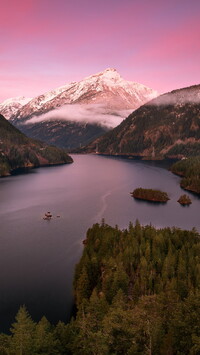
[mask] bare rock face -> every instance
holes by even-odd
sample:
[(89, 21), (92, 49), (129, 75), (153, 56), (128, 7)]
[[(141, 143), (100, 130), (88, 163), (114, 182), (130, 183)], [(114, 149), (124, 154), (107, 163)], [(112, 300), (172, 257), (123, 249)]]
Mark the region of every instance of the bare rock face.
[(141, 84), (124, 80), (116, 70), (109, 68), (102, 72), (90, 76), (79, 82), (73, 82), (49, 92), (34, 98), (24, 105), (16, 112), (8, 117), (13, 124), (19, 128), (25, 133), (31, 137), (45, 140), (46, 142), (70, 149), (76, 147), (87, 144), (93, 139), (115, 127), (129, 114), (142, 105), (153, 98), (158, 96), (157, 92)]

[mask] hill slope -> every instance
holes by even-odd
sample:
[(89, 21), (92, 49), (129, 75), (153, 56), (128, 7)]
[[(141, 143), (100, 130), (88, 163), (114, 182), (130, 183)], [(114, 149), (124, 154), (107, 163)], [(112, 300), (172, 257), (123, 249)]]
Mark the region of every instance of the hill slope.
[(74, 280), (75, 296), (78, 311), (76, 319), (70, 325), (71, 329), (70, 336), (72, 354), (86, 354), (85, 349), (92, 349), (90, 354), (155, 354), (159, 355), (176, 354), (199, 354), (199, 340), (200, 302), (199, 294), (200, 258), (200, 244), (199, 235), (194, 231), (186, 231), (175, 228), (156, 229), (150, 225), (143, 227), (137, 221), (134, 227), (130, 222), (129, 228), (122, 231), (117, 226), (114, 228), (109, 226), (102, 221), (102, 226), (96, 224), (88, 230), (82, 257), (76, 268)]
[(49, 146), (47, 144), (31, 139), (27, 137), (16, 128), (9, 123), (1, 114), (0, 117), (0, 176), (5, 176), (10, 174), (14, 170), (18, 168), (29, 167), (35, 167), (45, 165), (59, 164), (70, 163), (74, 160), (69, 156), (63, 151), (55, 147)]
[(25, 105), (14, 115), (10, 117), (12, 123), (30, 137), (40, 139), (52, 144), (69, 149), (87, 144), (92, 140), (111, 129), (115, 127), (131, 112), (146, 102), (157, 96), (157, 92), (141, 84), (124, 80), (116, 70), (110, 68), (98, 73), (90, 76), (79, 82), (74, 82), (34, 98)]
[(186, 156), (197, 155), (200, 151), (200, 85), (181, 89), (162, 95), (142, 106), (128, 117), (117, 127), (95, 141), (84, 150), (88, 152), (94, 152), (98, 143), (98, 149), (99, 153), (108, 154), (120, 154), (154, 158), (174, 157), (179, 158)]

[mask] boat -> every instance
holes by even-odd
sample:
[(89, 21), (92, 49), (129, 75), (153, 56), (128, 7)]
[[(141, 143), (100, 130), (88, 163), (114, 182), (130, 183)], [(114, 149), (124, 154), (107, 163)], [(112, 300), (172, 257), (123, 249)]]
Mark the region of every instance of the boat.
[(50, 211), (46, 212), (43, 218), (45, 220), (50, 220), (52, 217), (52, 215)]

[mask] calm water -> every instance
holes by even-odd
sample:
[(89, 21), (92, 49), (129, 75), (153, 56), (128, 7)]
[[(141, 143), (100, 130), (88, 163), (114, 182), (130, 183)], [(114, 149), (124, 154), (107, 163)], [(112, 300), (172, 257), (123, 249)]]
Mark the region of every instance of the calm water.
[[(190, 207), (183, 207), (176, 202), (178, 198), (183, 192), (179, 186), (179, 178), (162, 167), (162, 163), (143, 162), (90, 155), (86, 156), (74, 155), (74, 164), (56, 167), (35, 169), (28, 173), (0, 179), (0, 283), (1, 287), (0, 298), (0, 324), (3, 331), (8, 329), (20, 305), (25, 303), (33, 318), (37, 322), (43, 314), (51, 321), (55, 323), (59, 320), (68, 321), (73, 304), (72, 285), (74, 267), (81, 255), (83, 246), (82, 241), (85, 237), (86, 231), (93, 223), (98, 222), (104, 217), (107, 223), (114, 226), (117, 224), (122, 228), (128, 227), (129, 221), (135, 222), (137, 217), (143, 225), (151, 222), (156, 227), (171, 226), (176, 226), (187, 229), (195, 227), (200, 231), (200, 220), (199, 216), (200, 204), (200, 199), (190, 193), (193, 202)], [(128, 193), (139, 186), (150, 188), (159, 188), (169, 193), (170, 199), (166, 205), (158, 205), (134, 200)], [(51, 211), (55, 218), (49, 222), (41, 219), (46, 211)], [(60, 218), (55, 217), (60, 214)]]

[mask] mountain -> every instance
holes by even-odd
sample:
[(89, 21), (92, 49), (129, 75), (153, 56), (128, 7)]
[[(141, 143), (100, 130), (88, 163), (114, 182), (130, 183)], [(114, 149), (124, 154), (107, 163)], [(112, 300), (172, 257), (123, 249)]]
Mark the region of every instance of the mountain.
[(154, 159), (173, 158), (181, 158), (185, 156), (200, 155), (200, 85), (193, 86), (173, 91), (162, 95), (142, 106), (130, 115), (116, 128), (96, 140), (81, 151), (86, 152), (94, 152), (97, 148), (99, 153), (106, 154), (113, 154), (128, 155), (146, 157)]
[(5, 118), (9, 120), (12, 116), (16, 115), (17, 112), (25, 105), (30, 101), (33, 99), (31, 98), (27, 98), (23, 96), (21, 96), (19, 97), (12, 98), (4, 101), (0, 104), (0, 114), (2, 114)]
[(59, 148), (53, 147), (41, 142), (31, 139), (27, 137), (17, 129), (10, 123), (0, 114), (0, 176), (4, 176), (8, 175), (13, 171), (19, 168), (30, 167), (35, 167), (56, 164), (72, 163), (72, 158)]
[(35, 98), (19, 109), (17, 113), (10, 117), (10, 121), (17, 127), (29, 136), (54, 144), (58, 146), (70, 149), (87, 143), (116, 126), (131, 112), (146, 102), (157, 96), (157, 92), (141, 84), (124, 80), (115, 69), (108, 69), (97, 74), (90, 76), (79, 82), (73, 82)]

